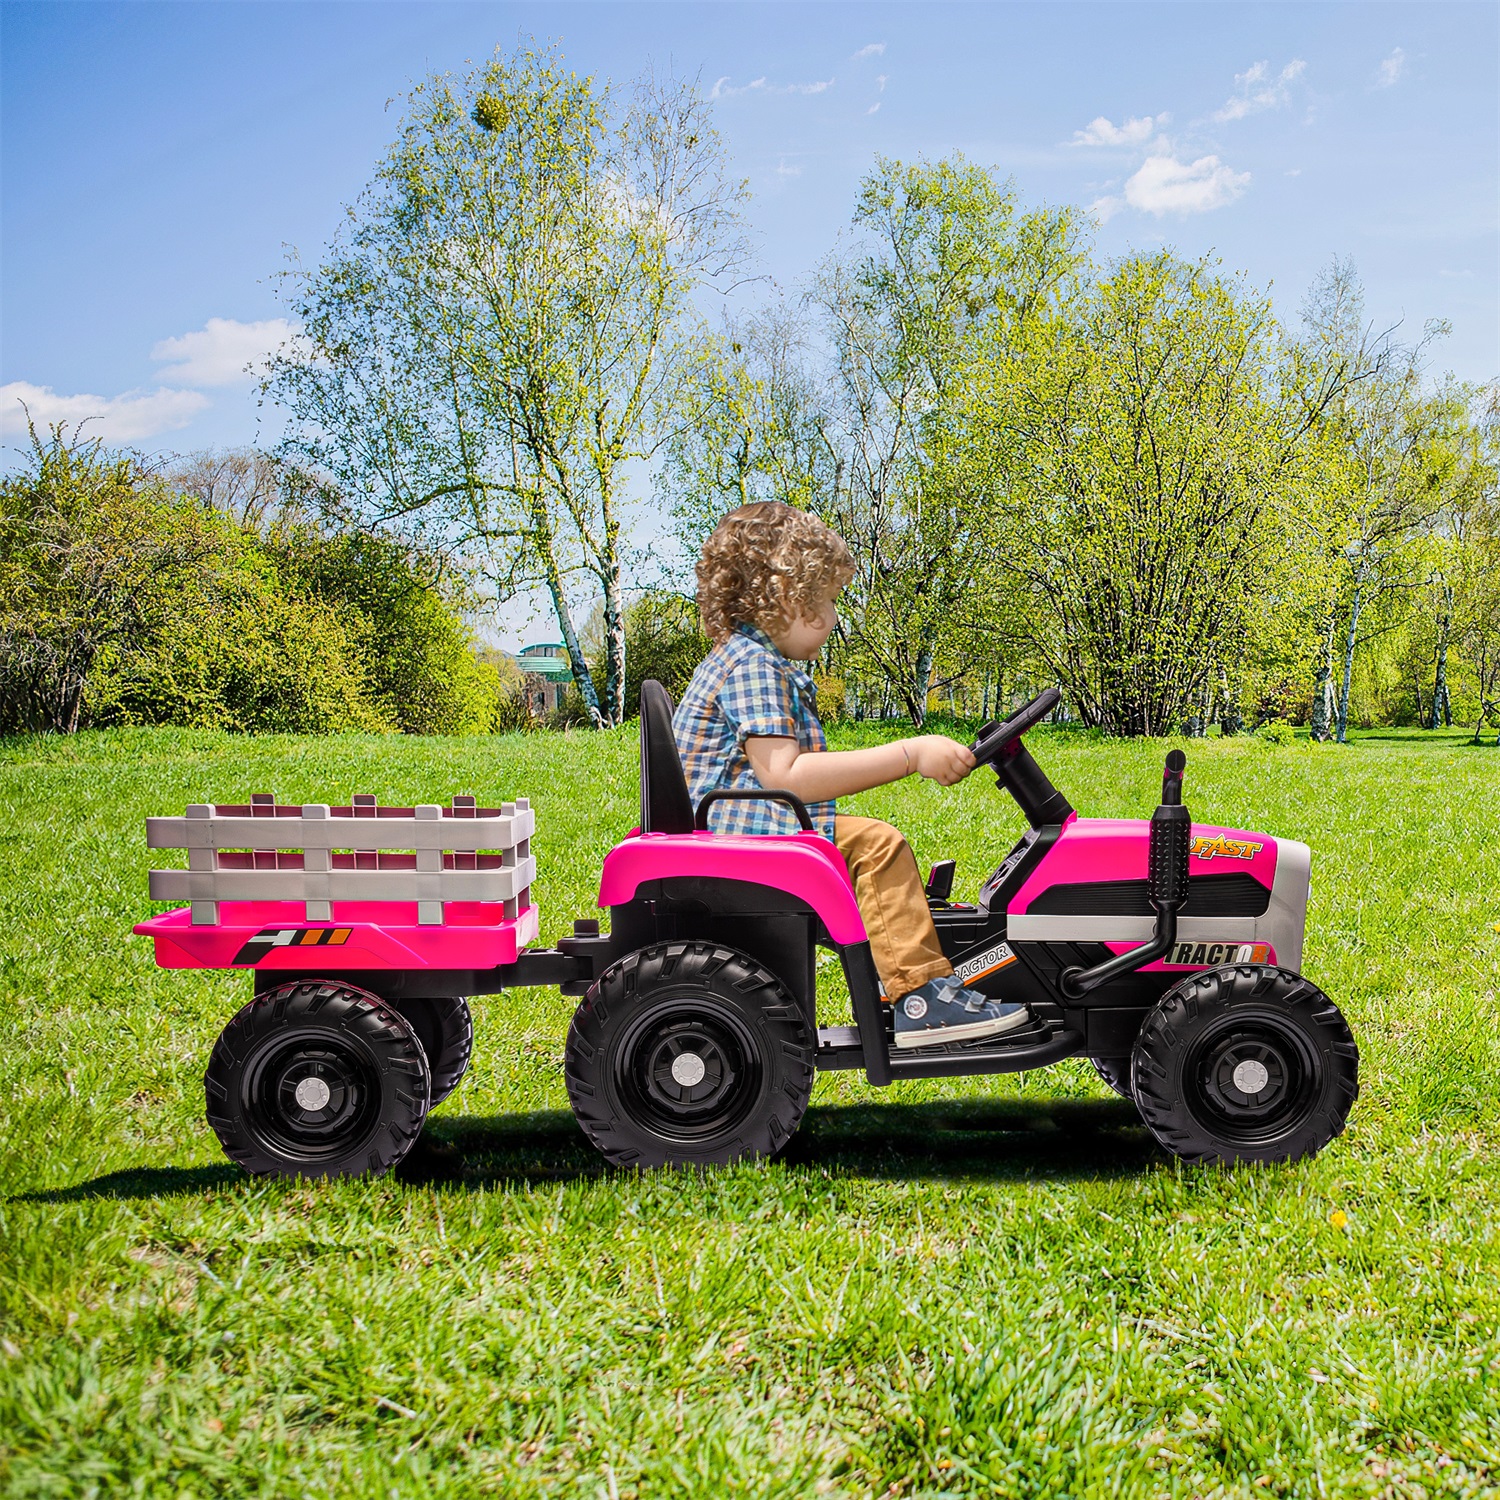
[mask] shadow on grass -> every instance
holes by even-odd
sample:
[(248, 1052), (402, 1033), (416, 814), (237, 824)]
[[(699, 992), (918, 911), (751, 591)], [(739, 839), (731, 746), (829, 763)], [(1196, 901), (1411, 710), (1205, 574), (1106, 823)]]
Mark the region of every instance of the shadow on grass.
[[(974, 1100), (812, 1108), (780, 1161), (793, 1168), (871, 1179), (1086, 1179), (1127, 1175), (1159, 1165), (1165, 1158), (1127, 1102), (1101, 1100)], [(585, 1139), (570, 1112), (558, 1110), (492, 1117), (437, 1115), (394, 1175), (402, 1182), (462, 1191), (606, 1178), (614, 1174)], [(239, 1169), (227, 1164), (203, 1167), (125, 1169), (67, 1188), (17, 1195), (10, 1202), (58, 1203), (99, 1198), (166, 1198), (240, 1187), (248, 1180)]]

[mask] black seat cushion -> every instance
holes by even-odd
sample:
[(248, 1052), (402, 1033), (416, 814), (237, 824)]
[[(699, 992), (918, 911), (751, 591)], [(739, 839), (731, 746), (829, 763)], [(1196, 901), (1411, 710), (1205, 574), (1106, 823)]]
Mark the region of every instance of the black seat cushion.
[(647, 679), (642, 683), (640, 702), (641, 748), (640, 759), (641, 805), (641, 831), (677, 834), (693, 832), (693, 808), (672, 729), (673, 699), (657, 680)]

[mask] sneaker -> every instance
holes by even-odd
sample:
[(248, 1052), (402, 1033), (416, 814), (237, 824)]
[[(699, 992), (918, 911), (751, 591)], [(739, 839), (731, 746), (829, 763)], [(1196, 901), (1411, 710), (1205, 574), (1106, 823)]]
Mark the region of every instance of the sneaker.
[(895, 1006), (895, 1044), (899, 1049), (965, 1041), (998, 1035), (1023, 1027), (1032, 1019), (1027, 1006), (995, 1000), (977, 991), (966, 989), (954, 975), (937, 977), (903, 997)]

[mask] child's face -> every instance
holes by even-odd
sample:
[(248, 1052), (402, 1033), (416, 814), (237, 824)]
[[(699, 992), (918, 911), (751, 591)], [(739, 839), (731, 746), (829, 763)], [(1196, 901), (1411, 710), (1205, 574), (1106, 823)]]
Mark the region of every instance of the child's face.
[(840, 590), (835, 586), (820, 600), (813, 615), (774, 629), (767, 627), (765, 632), (784, 656), (793, 661), (811, 660), (819, 654), (836, 624), (836, 599)]

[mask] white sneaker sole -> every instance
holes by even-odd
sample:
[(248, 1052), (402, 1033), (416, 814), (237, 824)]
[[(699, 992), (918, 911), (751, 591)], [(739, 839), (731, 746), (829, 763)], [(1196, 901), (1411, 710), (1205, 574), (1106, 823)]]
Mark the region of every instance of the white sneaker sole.
[(1009, 1016), (960, 1025), (936, 1027), (917, 1032), (897, 1033), (894, 1043), (899, 1050), (970, 1040), (1001, 1034), (1027, 1025), (1032, 1020), (1029, 1011), (1023, 1007)]

